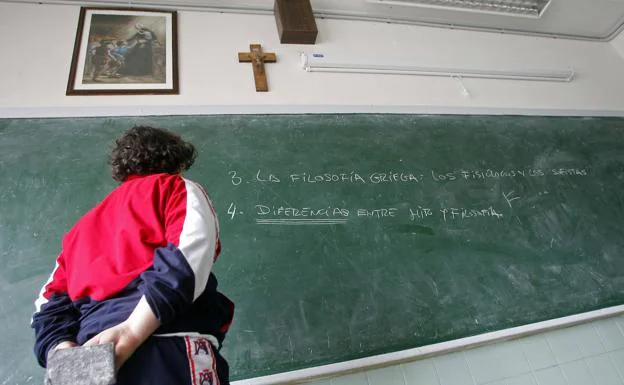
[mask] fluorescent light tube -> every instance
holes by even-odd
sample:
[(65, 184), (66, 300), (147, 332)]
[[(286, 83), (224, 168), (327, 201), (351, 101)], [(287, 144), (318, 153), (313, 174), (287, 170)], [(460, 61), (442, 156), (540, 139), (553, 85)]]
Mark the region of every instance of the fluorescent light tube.
[(386, 5), (405, 6), (458, 11), (462, 11), (509, 16), (523, 17), (537, 19), (541, 17), (550, 3), (550, 0), (475, 0), (374, 0), (367, 0), (368, 3)]
[(522, 80), (569, 82), (573, 80), (575, 74), (572, 69), (516, 69), (510, 70), (504, 69), (477, 69), (442, 67), (410, 66), (402, 66), (353, 63), (332, 63), (324, 60), (324, 55), (314, 54), (311, 61), (306, 53), (301, 53), (301, 65), (303, 69), (309, 72), (326, 72), (349, 73), (380, 74), (414, 75), (427, 76), (437, 76), (461, 78), (476, 78)]

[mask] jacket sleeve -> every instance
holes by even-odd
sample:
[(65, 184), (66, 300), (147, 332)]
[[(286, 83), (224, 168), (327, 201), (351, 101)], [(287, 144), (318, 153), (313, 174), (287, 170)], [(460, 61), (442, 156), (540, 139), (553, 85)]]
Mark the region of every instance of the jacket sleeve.
[(47, 355), (49, 350), (62, 341), (75, 341), (75, 337), (78, 331), (79, 323), (79, 315), (70, 298), (67, 292), (67, 285), (63, 254), (61, 253), (57, 259), (55, 268), (47, 282), (43, 287), (35, 304), (35, 312), (32, 318), (31, 325), (35, 332), (35, 344), (34, 349), (38, 362), (42, 367), (46, 367)]
[(205, 289), (214, 261), (218, 252), (218, 225), (216, 216), (209, 199), (201, 187), (192, 181), (176, 176), (165, 190), (163, 206), (165, 231), (168, 246), (155, 249), (153, 267), (141, 274), (143, 284), (141, 291), (160, 322), (165, 325), (189, 308)]

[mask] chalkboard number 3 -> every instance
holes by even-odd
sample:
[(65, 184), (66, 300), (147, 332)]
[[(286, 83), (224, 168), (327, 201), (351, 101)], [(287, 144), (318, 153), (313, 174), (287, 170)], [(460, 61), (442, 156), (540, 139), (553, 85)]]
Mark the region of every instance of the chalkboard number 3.
[(229, 171), (230, 177), (231, 175), (231, 180), (233, 185), (236, 186), (240, 185), (242, 182), (242, 178), (238, 176), (236, 171)]
[(231, 203), (227, 211), (228, 214), (230, 214), (232, 220), (237, 214), (240, 215), (244, 213), (240, 211), (237, 211), (237, 208), (235, 204), (233, 203)]

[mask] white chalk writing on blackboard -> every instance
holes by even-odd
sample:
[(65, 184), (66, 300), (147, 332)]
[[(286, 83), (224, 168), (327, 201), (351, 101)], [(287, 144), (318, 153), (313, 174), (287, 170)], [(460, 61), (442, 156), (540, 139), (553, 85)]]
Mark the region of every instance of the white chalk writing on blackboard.
[(490, 217), (499, 219), (503, 217), (503, 214), (498, 212), (491, 206), (490, 207), (478, 209), (472, 208), (441, 208), (440, 211), (442, 214), (444, 221), (462, 220), (471, 218), (482, 217)]
[[(458, 207), (445, 207), (435, 210), (421, 205), (400, 209), (396, 207), (374, 208), (365, 208), (359, 207), (353, 208), (328, 206), (324, 207), (293, 207), (280, 205), (256, 204), (254, 207), (255, 221), (258, 224), (283, 225), (301, 225), (305, 224), (326, 225), (346, 224), (350, 218), (377, 220), (391, 219), (406, 216), (412, 221), (421, 221), (437, 215), (443, 222), (447, 223), (475, 219), (500, 219), (504, 216), (502, 212), (492, 206), (474, 208)], [(235, 203), (231, 203), (227, 211), (231, 220), (242, 214)]]
[[(479, 181), (520, 178), (539, 178), (548, 176), (567, 177), (580, 177), (589, 175), (589, 169), (585, 167), (575, 168), (558, 168), (545, 171), (539, 168), (467, 169), (462, 168), (445, 170), (436, 170), (432, 169), (427, 173), (422, 173), (418, 171), (375, 171), (369, 172), (351, 171), (331, 171), (315, 172), (303, 171), (291, 172), (281, 176), (269, 171), (258, 169), (253, 175), (249, 175), (246, 182), (263, 183), (277, 183), (308, 184), (351, 184), (372, 185), (395, 184), (417, 184), (425, 182), (425, 175), (429, 175), (431, 180), (435, 182), (458, 182)], [(241, 185), (245, 177), (236, 170), (232, 170), (227, 172), (230, 177), (232, 185), (237, 186)]]
[[(371, 172), (347, 171), (311, 172), (307, 171), (286, 173), (285, 177), (259, 168), (251, 175), (245, 175), (237, 170), (227, 171), (233, 186), (239, 186), (244, 183), (255, 183), (266, 184), (287, 183), (304, 186), (318, 184), (341, 184), (364, 185), (402, 184), (416, 186), (425, 182), (425, 175), (429, 175), (428, 180), (439, 183), (472, 183), (477, 181), (498, 180), (517, 178), (569, 177), (583, 177), (589, 174), (588, 167), (575, 167), (544, 170), (540, 168), (526, 167), (497, 169), (490, 168), (478, 169), (470, 169), (430, 170), (425, 174), (415, 171), (395, 171)], [(425, 222), (435, 218), (442, 223), (448, 224), (479, 220), (500, 220), (506, 215), (493, 204), (476, 207), (459, 207), (447, 206), (443, 202), (430, 206), (421, 204), (401, 205), (400, 209), (396, 207), (345, 207), (341, 206), (311, 207), (306, 206), (294, 207), (288, 205), (259, 203), (254, 205), (255, 223), (263, 225), (344, 225), (353, 220), (388, 220), (405, 217), (411, 222)], [(506, 204), (511, 211), (523, 198), (515, 190), (501, 191), (499, 204)], [(231, 220), (242, 215), (236, 204), (232, 202), (227, 211)]]

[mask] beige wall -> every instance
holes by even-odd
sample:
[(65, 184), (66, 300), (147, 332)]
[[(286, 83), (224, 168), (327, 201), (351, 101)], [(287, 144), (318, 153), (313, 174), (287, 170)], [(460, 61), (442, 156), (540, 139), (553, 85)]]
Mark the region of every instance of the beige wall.
[[(179, 13), (180, 95), (154, 96), (64, 96), (79, 10), (79, 6), (0, 3), (0, 46), (4, 48), (0, 67), (0, 117), (236, 113), (267, 112), (365, 112), (583, 114), (591, 115), (624, 114), (624, 100), (619, 95), (624, 86), (624, 62), (616, 50), (623, 42), (599, 43), (430, 28), (355, 21), (318, 20), (319, 36), (315, 46), (281, 45), (278, 40), (274, 18), (270, 16), (227, 14), (183, 11)], [(308, 73), (299, 68), (299, 51), (323, 53), (329, 57), (356, 62), (378, 62), (411, 65), (433, 65), (497, 69), (574, 68), (578, 76), (570, 83), (469, 79), (463, 80), (472, 97), (464, 97), (459, 82), (448, 78), (415, 76)], [(250, 65), (237, 63), (237, 52), (247, 50), (252, 42), (262, 43), (265, 51), (277, 52), (279, 63), (267, 65), (270, 93), (255, 93)]]

